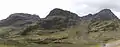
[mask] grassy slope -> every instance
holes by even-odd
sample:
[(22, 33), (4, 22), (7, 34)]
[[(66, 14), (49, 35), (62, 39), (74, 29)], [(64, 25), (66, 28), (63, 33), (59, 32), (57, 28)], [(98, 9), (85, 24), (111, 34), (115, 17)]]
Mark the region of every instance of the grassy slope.
[[(115, 25), (120, 26), (116, 24), (119, 24), (119, 22), (112, 21), (108, 21), (98, 22), (97, 26), (94, 22), (93, 24), (92, 22), (93, 26), (90, 26), (91, 30), (91, 31), (90, 33), (89, 31), (89, 28), (88, 27), (90, 22), (88, 21), (82, 21), (81, 24), (79, 24), (73, 27), (69, 28), (64, 31), (62, 31), (54, 33), (45, 34), (39, 35), (33, 35), (35, 34), (31, 35), (24, 36), (13, 38), (10, 39), (14, 39), (22, 41), (26, 41), (26, 39), (32, 39), (38, 41), (38, 39), (50, 39), (50, 41), (47, 40), (44, 41), (47, 41), (48, 44), (37, 44), (33, 43), (29, 44), (31, 43), (27, 44), (30, 45), (27, 47), (35, 47), (39, 46), (44, 47), (100, 47), (100, 43), (96, 42), (97, 41), (104, 41), (104, 39), (108, 39), (113, 37), (111, 36), (116, 36), (115, 39), (110, 40), (112, 41), (113, 40), (120, 39), (119, 36), (119, 29), (116, 29), (118, 30), (114, 32), (111, 30), (111, 26), (110, 28), (107, 29), (109, 30), (104, 31), (104, 33), (104, 34), (99, 36), (99, 33), (103, 32), (103, 31), (101, 31), (102, 29), (107, 27), (108, 26), (113, 25), (109, 23), (111, 23), (111, 22), (115, 24)], [(69, 42), (74, 44), (61, 44), (63, 43), (59, 44), (54, 43), (56, 41), (51, 41), (53, 39), (59, 39), (57, 40), (56, 40), (57, 42), (60, 38), (62, 42)], [(0, 32), (3, 33), (4, 33), (3, 30), (5, 28), (0, 28), (1, 31)], [(93, 32), (96, 31), (93, 29), (97, 29), (97, 32)], [(116, 35), (111, 35), (111, 34), (115, 34)], [(61, 39), (62, 38), (64, 38), (65, 36), (65, 39)], [(1, 44), (1, 46), (5, 46), (3, 45)], [(14, 47), (13, 44), (12, 47)], [(88, 35), (88, 31), (89, 33), (89, 34)], [(35, 41), (30, 41), (33, 42)], [(36, 31), (35, 29), (34, 31)], [(44, 29), (43, 31), (45, 31)], [(104, 37), (105, 36), (107, 37)]]
[(0, 47), (18, 47), (14, 45), (8, 45), (0, 44)]

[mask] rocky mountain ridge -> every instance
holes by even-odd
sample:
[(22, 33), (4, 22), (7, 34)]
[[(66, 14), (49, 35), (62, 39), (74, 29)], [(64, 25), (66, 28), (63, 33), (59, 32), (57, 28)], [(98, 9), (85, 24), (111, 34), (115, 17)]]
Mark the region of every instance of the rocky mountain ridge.
[[(99, 12), (95, 14), (89, 14), (85, 16), (81, 17), (80, 17), (76, 14), (66, 10), (58, 9), (60, 8), (56, 8), (51, 11), (50, 12), (45, 18), (41, 18), (37, 15), (28, 14), (24, 13), (18, 13), (12, 14), (7, 18), (3, 20), (0, 21), (0, 38), (5, 41), (2, 41), (0, 44), (2, 44), (2, 42), (6, 41), (8, 41), (4, 43), (8, 44), (7, 42), (12, 43), (17, 43), (22, 45), (22, 44), (26, 47), (81, 47), (96, 47), (100, 45), (102, 44), (100, 43), (106, 43), (110, 41), (117, 40), (119, 40), (120, 39), (119, 34), (120, 22), (119, 20), (110, 9), (104, 9)], [(20, 47), (18, 44), (17, 47)], [(113, 34), (115, 35), (110, 35)]]
[(31, 24), (35, 22), (40, 21), (40, 19), (38, 15), (34, 15), (22, 13), (14, 13), (16, 14), (11, 14), (9, 17), (5, 19), (0, 21), (0, 26), (24, 26), (26, 24)]
[(83, 19), (88, 20), (109, 20), (116, 19), (120, 19), (109, 9), (104, 9), (99, 12), (95, 14), (89, 14), (85, 16), (82, 17)]
[[(104, 9), (99, 12), (95, 14), (89, 14), (85, 16), (81, 17), (80, 17), (76, 14), (69, 11), (64, 10), (57, 8), (53, 9), (45, 18), (42, 18), (42, 20), (41, 19), (38, 15), (34, 15), (22, 13), (18, 13), (12, 14), (7, 18), (3, 20), (0, 21), (0, 26), (7, 26), (12, 25), (17, 26), (12, 23), (19, 24), (20, 27), (20, 23), (15, 23), (16, 20), (16, 22), (20, 21), (25, 23), (23, 24), (22, 22), (21, 25), (27, 24), (28, 23), (29, 24), (39, 21), (42, 21), (43, 26), (44, 25), (43, 22), (45, 23), (46, 21), (50, 24), (49, 22), (51, 22), (55, 20), (56, 20), (56, 22), (60, 21), (61, 19), (61, 22), (70, 22), (69, 24), (67, 23), (69, 26), (71, 22), (73, 24), (70, 25), (75, 24), (75, 22), (83, 20), (106, 20), (119, 19), (116, 15), (115, 17), (115, 13), (114, 15), (113, 12), (109, 9)], [(48, 25), (48, 24), (44, 24), (47, 25)], [(52, 23), (51, 24), (52, 26)]]

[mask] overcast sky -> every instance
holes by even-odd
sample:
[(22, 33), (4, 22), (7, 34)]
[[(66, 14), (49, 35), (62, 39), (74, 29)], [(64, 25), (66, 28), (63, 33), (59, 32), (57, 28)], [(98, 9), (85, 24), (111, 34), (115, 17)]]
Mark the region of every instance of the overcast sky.
[(43, 18), (44, 17), (53, 9), (56, 8), (60, 8), (66, 10), (68, 10), (72, 12), (76, 13), (80, 16), (83, 16), (88, 14), (91, 13), (93, 14), (98, 12), (102, 9), (103, 9), (107, 8), (112, 10), (116, 16), (117, 15), (120, 19), (120, 0), (0, 0), (0, 19), (4, 19), (10, 15), (10, 14), (15, 13), (23, 13), (36, 14)]

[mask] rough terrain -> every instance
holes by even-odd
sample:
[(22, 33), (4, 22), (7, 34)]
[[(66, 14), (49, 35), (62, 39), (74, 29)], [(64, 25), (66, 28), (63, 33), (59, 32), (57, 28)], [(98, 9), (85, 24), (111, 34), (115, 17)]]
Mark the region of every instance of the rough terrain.
[(117, 47), (120, 43), (116, 40), (120, 40), (120, 20), (114, 14), (110, 9), (104, 9), (97, 13), (93, 14), (89, 14), (85, 16), (81, 17), (80, 17), (76, 14), (72, 12), (66, 10), (58, 9), (60, 8), (56, 8), (51, 11), (50, 12), (45, 18), (41, 18), (37, 15), (22, 13), (16, 13), (12, 14), (7, 18), (0, 21), (0, 47), (103, 47), (101, 46), (108, 47)]

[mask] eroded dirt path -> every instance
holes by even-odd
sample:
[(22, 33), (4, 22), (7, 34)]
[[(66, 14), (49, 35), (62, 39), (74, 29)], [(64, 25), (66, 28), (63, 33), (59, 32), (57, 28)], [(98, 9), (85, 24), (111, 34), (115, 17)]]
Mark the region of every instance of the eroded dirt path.
[(106, 43), (104, 47), (120, 47), (120, 40), (117, 40), (117, 41)]

